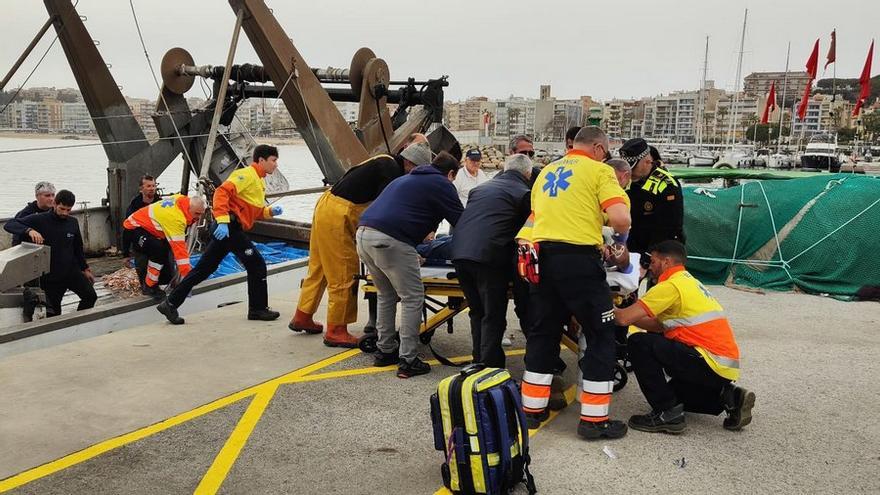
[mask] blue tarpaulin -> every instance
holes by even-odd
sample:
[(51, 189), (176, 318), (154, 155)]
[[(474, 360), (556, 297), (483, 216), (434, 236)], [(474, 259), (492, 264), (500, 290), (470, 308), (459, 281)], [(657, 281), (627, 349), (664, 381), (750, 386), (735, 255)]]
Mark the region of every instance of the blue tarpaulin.
[[(267, 265), (306, 258), (309, 255), (307, 250), (291, 247), (282, 242), (272, 242), (268, 243), (254, 243), (260, 253), (263, 257)], [(215, 278), (245, 271), (243, 266), (239, 262), (233, 253), (229, 253), (221, 262), (218, 268), (209, 278)], [(195, 268), (202, 254), (195, 254), (191, 256), (191, 264)]]

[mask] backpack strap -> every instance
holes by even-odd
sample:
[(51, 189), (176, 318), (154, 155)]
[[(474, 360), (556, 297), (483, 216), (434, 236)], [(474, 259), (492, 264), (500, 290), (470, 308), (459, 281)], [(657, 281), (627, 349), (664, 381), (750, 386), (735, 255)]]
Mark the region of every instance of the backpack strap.
[(500, 446), (501, 472), (506, 473), (512, 468), (512, 459), (510, 451), (510, 447), (514, 442), (511, 438), (509, 428), (508, 409), (504, 391), (500, 387), (495, 387), (489, 390), (489, 396), (493, 403), (493, 408), (496, 418), (496, 423), (499, 427)]
[(530, 459), (529, 448), (529, 431), (526, 425), (525, 413), (522, 408), (520, 395), (520, 391), (514, 381), (512, 380), (504, 384), (503, 389), (515, 406), (518, 421), (517, 422), (520, 437), (522, 445), (523, 467), (524, 473), (526, 478), (525, 483), (529, 495), (533, 495), (537, 493), (536, 485), (533, 476), (529, 470)]
[(453, 362), (436, 351), (433, 347), (431, 341), (434, 335), (436, 328), (420, 334), (420, 341), (427, 345), (433, 356), (439, 363), (446, 366), (459, 368), (470, 363), (468, 362), (458, 364)]

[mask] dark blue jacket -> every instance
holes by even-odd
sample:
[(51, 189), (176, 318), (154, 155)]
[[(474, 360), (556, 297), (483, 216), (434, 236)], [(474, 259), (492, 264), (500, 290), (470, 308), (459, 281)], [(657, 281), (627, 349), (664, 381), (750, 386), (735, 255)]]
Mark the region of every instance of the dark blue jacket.
[[(16, 213), (14, 217), (16, 219), (25, 217), (33, 214), (40, 213), (51, 210), (51, 207), (45, 210), (42, 210), (37, 207), (37, 201), (32, 201), (26, 205), (23, 209)], [(17, 245), (26, 240), (29, 241), (29, 239), (24, 239), (17, 235), (13, 235), (12, 246)]]
[(28, 234), (29, 230), (35, 230), (43, 236), (44, 244), (51, 247), (50, 258), (50, 270), (46, 277), (52, 281), (66, 279), (72, 271), (77, 270), (81, 271), (88, 268), (83, 249), (83, 243), (78, 222), (75, 217), (69, 216), (65, 218), (57, 216), (53, 209), (49, 211), (15, 219), (9, 220), (4, 227), (7, 232), (17, 235), (26, 240), (30, 239)]
[(423, 241), (427, 234), (435, 230), (440, 222), (445, 218), (453, 227), (457, 222), (463, 209), (454, 186), (440, 170), (430, 165), (424, 165), (416, 168), (409, 174), (393, 180), (361, 216), (359, 225), (372, 228), (414, 247)]
[(455, 229), (452, 244), (452, 260), (466, 260), (500, 267), (514, 264), (516, 248), (515, 236), (531, 213), (529, 181), (518, 171), (505, 171), (498, 174), (493, 178), (470, 191), (466, 207)]

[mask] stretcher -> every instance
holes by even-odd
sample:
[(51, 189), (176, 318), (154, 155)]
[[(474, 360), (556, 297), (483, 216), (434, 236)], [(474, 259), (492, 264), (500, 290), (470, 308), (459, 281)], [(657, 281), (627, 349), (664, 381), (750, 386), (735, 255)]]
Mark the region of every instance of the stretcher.
[[(460, 286), (453, 266), (421, 266), (421, 273), (425, 294), (425, 300), (419, 333), (421, 342), (429, 347), (435, 332), (445, 324), (447, 333), (453, 334), (453, 319), (468, 308), (468, 303)], [(362, 267), (358, 278), (365, 281), (362, 289), (368, 302), (369, 314), (369, 327), (375, 327), (377, 308), (377, 289), (371, 278)], [(621, 342), (618, 338), (618, 362), (615, 367), (614, 380), (614, 390), (621, 390), (628, 382), (625, 339)], [(575, 324), (565, 325), (561, 341), (564, 346), (580, 357), (579, 336), (579, 327)], [(359, 349), (367, 354), (377, 352), (377, 343), (378, 337), (376, 333), (366, 333), (359, 341)], [(430, 348), (435, 357), (444, 365), (460, 366), (444, 358)], [(510, 291), (508, 296), (512, 298)]]

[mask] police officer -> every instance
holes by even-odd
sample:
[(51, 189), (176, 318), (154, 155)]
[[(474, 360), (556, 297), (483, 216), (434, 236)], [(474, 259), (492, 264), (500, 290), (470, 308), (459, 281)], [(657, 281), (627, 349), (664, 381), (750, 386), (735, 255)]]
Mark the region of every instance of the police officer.
[(40, 285), (45, 292), (47, 301), (47, 316), (57, 316), (61, 314), (61, 301), (67, 289), (75, 292), (80, 298), (77, 311), (92, 308), (98, 298), (93, 287), (94, 277), (84, 257), (82, 238), (77, 220), (69, 215), (75, 203), (75, 195), (67, 190), (60, 190), (55, 196), (53, 208), (49, 211), (10, 220), (4, 227), (10, 233), (30, 242), (51, 246), (50, 271), (41, 277)]
[(608, 137), (597, 127), (590, 126), (580, 130), (574, 139), (573, 148), (561, 159), (547, 165), (540, 173), (531, 192), (532, 217), (516, 238), (532, 240), (538, 253), (539, 277), (530, 298), (534, 311), (527, 339), (522, 391), (523, 407), (529, 428), (537, 428), (548, 416), (548, 405), (553, 374), (558, 364), (563, 326), (573, 314), (584, 327), (587, 349), (579, 364), (583, 374), (580, 419), (577, 433), (586, 439), (619, 438), (626, 434), (627, 428), (623, 422), (609, 419), (614, 367), (616, 363), (612, 301), (601, 254), (603, 243), (602, 227), (607, 217), (617, 243), (625, 244), (630, 225), (629, 204), (625, 193), (618, 183), (612, 169), (602, 162), (609, 154)]
[[(628, 162), (632, 170), (632, 183), (628, 191), (631, 204), (632, 228), (628, 240), (627, 247), (631, 252), (645, 254), (651, 246), (666, 240), (675, 240), (684, 243), (685, 239), (683, 228), (683, 198), (680, 184), (669, 172), (660, 166), (659, 154), (652, 156), (651, 148), (643, 138), (635, 138), (626, 141), (619, 151), (620, 157)], [(643, 263), (647, 261), (647, 257), (642, 256)]]

